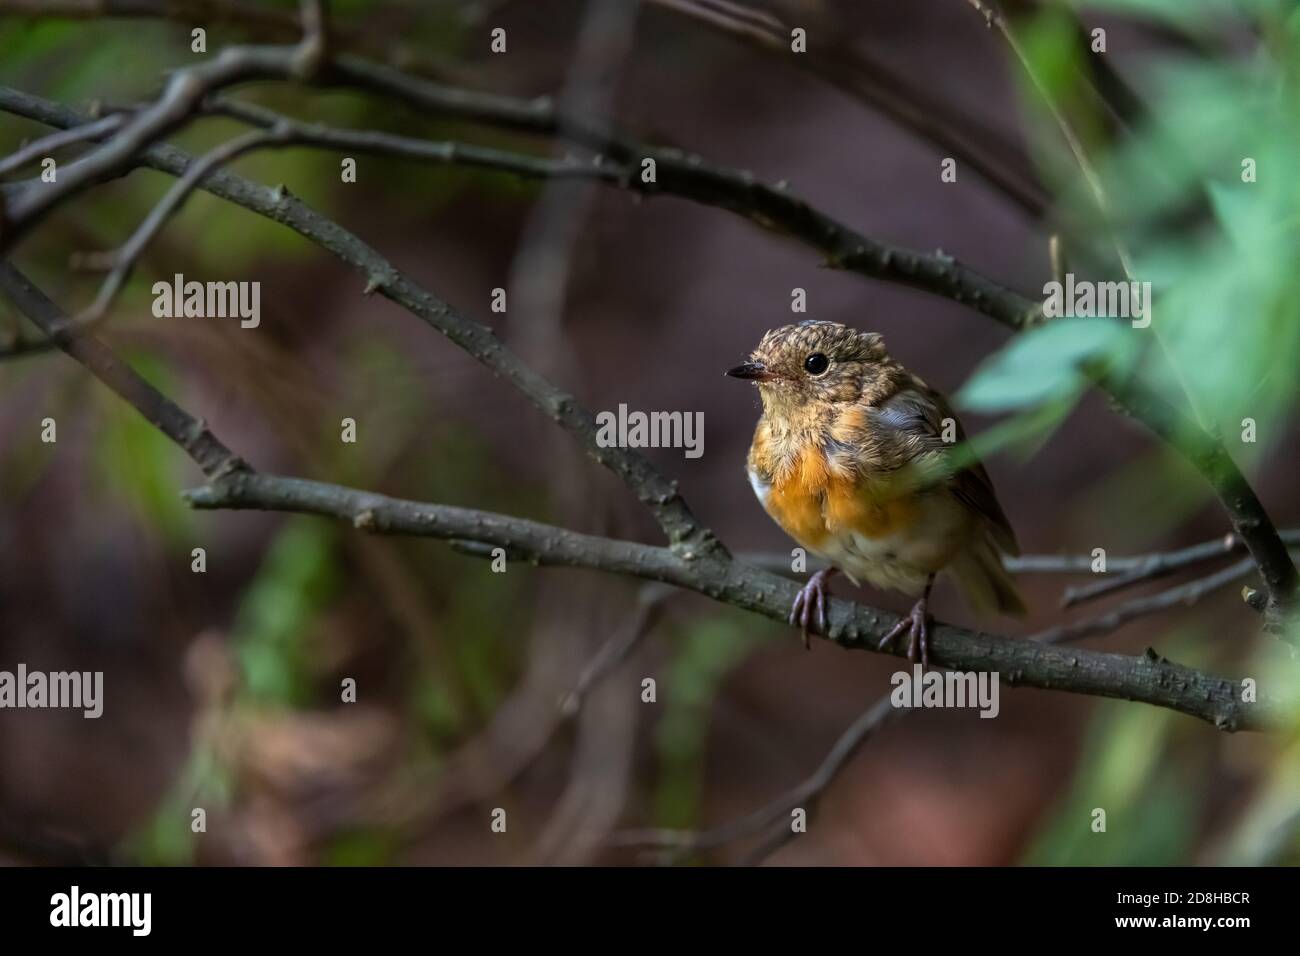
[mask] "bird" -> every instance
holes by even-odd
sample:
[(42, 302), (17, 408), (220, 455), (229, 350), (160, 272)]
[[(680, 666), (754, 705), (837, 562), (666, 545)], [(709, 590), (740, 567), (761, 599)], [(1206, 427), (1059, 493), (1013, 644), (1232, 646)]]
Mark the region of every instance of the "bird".
[(839, 570), (852, 581), (919, 596), (910, 612), (878, 641), (881, 651), (908, 633), (907, 658), (928, 667), (930, 628), (928, 601), (937, 573), (947, 570), (974, 611), (1024, 615), (1025, 605), (1001, 558), (1019, 553), (1016, 537), (984, 468), (973, 456), (956, 453), (966, 435), (945, 397), (890, 356), (881, 335), (825, 320), (808, 320), (769, 330), (744, 362), (725, 374), (756, 384), (763, 408), (745, 464), (750, 485), (767, 514), (806, 551), (823, 557), (829, 566), (813, 574), (793, 602), (789, 624), (800, 627), (805, 648), (812, 623), (826, 634), (827, 580)]

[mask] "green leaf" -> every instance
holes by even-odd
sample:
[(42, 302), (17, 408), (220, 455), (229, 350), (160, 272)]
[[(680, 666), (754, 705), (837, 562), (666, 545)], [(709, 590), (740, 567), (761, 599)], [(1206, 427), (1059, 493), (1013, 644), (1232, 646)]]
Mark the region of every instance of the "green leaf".
[(981, 412), (997, 412), (1030, 408), (1075, 397), (1089, 382), (1084, 366), (1103, 361), (1108, 365), (1128, 359), (1135, 351), (1134, 329), (1115, 321), (1101, 318), (1061, 318), (1019, 336), (979, 368), (956, 396), (962, 407)]

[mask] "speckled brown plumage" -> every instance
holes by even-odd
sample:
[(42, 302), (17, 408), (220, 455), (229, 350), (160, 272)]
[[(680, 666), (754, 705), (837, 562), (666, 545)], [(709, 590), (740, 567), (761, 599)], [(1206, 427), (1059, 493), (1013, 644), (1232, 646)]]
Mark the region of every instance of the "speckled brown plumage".
[[(745, 363), (728, 373), (757, 382), (763, 407), (747, 462), (751, 484), (767, 512), (795, 540), (856, 580), (921, 595), (920, 609), (936, 572), (951, 570), (962, 592), (975, 609), (1021, 613), (1024, 605), (1003, 568), (999, 552), (1017, 553), (1015, 537), (984, 469), (974, 460), (959, 462), (954, 454), (965, 438), (945, 398), (890, 357), (880, 335), (825, 321), (809, 321), (768, 331)], [(801, 595), (805, 629), (810, 605), (820, 612), (823, 595)], [(824, 576), (809, 584), (813, 589), (824, 588)]]

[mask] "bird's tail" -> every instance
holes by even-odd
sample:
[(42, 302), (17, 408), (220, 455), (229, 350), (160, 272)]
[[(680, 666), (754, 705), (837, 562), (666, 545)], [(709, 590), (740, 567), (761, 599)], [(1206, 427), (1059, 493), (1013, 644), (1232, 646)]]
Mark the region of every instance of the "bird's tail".
[(1003, 566), (1000, 551), (987, 536), (982, 536), (959, 556), (950, 567), (959, 589), (970, 608), (981, 613), (998, 612), (1015, 616), (1023, 616), (1027, 609), (1013, 581)]

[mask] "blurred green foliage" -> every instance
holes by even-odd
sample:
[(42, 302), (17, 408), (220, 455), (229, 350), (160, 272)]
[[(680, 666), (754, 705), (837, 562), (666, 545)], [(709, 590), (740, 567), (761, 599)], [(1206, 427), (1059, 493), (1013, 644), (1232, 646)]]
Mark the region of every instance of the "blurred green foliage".
[[(1195, 782), (1204, 776), (1205, 766), (1190, 766), (1179, 743), (1188, 739), (1203, 741), (1208, 732), (1171, 711), (1127, 702), (1101, 702), (1092, 718), (1070, 786), (1025, 851), (1022, 862), (1031, 865), (1170, 865), (1188, 862), (1199, 833), (1207, 790)], [(1214, 641), (1205, 633), (1187, 633), (1162, 645), (1163, 652), (1187, 666), (1203, 666)], [(1098, 811), (1104, 811), (1104, 832), (1097, 830)]]
[(1233, 828), (1218, 848), (1214, 862), (1225, 866), (1300, 865), (1300, 739), (1293, 733), (1267, 768), (1256, 791)]
[(176, 866), (193, 863), (197, 835), (193, 830), (195, 808), (203, 808), (207, 814), (212, 814), (230, 802), (234, 784), (229, 769), (223, 766), (212, 749), (201, 746), (192, 749), (173, 786), (148, 819), (122, 842), (121, 850), (127, 859), (145, 866)]
[(729, 615), (708, 617), (691, 622), (682, 635), (670, 669), (658, 686), (662, 689), (663, 714), (655, 727), (655, 748), (659, 759), (654, 796), (654, 814), (657, 826), (692, 829), (700, 818), (707, 741), (710, 725), (709, 715), (723, 680), (760, 644), (769, 629), (756, 627), (751, 620)]
[[(1076, 244), (1066, 249), (1079, 279), (1124, 280), (1115, 249), (1122, 249), (1134, 266), (1131, 279), (1153, 283), (1152, 323), (1148, 330), (1099, 319), (1071, 320), (1096, 328), (1091, 338), (1079, 331), (1053, 333), (1052, 325), (1016, 340), (978, 372), (963, 393), (971, 408), (1020, 411), (1080, 393), (1075, 360), (1083, 353), (1137, 375), (1198, 415), (1227, 438), (1234, 454), (1248, 461), (1280, 440), (1296, 410), (1300, 339), (1300, 184), (1291, 174), (1300, 145), (1300, 14), (1292, 3), (1125, 2), (1106, 0), (1099, 5), (1158, 19), (1198, 36), (1207, 21), (1232, 34), (1262, 37), (1256, 50), (1229, 57), (1194, 46), (1133, 55), (1112, 34), (1105, 54), (1091, 52), (1080, 40), (1062, 5), (1050, 5), (1015, 25), (1028, 68), (1010, 64), (1021, 83), (1027, 121), (1042, 174), (1061, 198), (1056, 215)], [(1103, 58), (1142, 91), (1147, 113), (1134, 119), (1133, 135), (1111, 133), (1096, 100), (1082, 94), (1091, 58)], [(1059, 114), (1070, 124), (1097, 176), (1091, 185), (1056, 122)], [(1239, 441), (1245, 418), (1257, 422), (1257, 444)]]
[[(1295, 430), (1300, 359), (1300, 182), (1292, 175), (1300, 148), (1300, 7), (1280, 0), (1103, 0), (1076, 11), (1076, 4), (1048, 3), (1013, 25), (1025, 63), (1006, 53), (1020, 86), (1026, 123), (1041, 174), (1059, 198), (1054, 218), (1064, 236), (1068, 267), (1077, 279), (1150, 281), (1154, 295), (1149, 329), (1108, 318), (1059, 319), (1014, 340), (977, 370), (957, 398), (966, 408), (1013, 414), (999, 429), (977, 438), (985, 449), (1012, 442), (1025, 447), (1050, 435), (1085, 392), (1086, 368), (1132, 375), (1189, 411), (1222, 438), (1231, 455), (1248, 468)], [(1031, 864), (1174, 864), (1193, 859), (1207, 808), (1204, 766), (1193, 771), (1179, 755), (1178, 737), (1187, 728), (1169, 713), (1125, 704), (1104, 704), (1096, 714), (1070, 789), (1024, 855)], [(1095, 483), (1074, 513), (1081, 531), (1137, 529), (1131, 547), (1148, 546), (1206, 503), (1211, 490), (1187, 463), (1161, 447)], [(1300, 828), (1300, 786), (1293, 755), (1278, 762), (1262, 792), (1234, 825), (1213, 861), (1260, 863), (1294, 854)], [(1096, 12), (1109, 10), (1169, 26), (1186, 41), (1135, 50), (1122, 46), (1129, 34), (1111, 31), (1104, 54), (1088, 49)], [(1118, 125), (1087, 92), (1084, 79), (1107, 67), (1138, 91), (1146, 110)], [(1196, 643), (1160, 635), (1162, 650), (1186, 664), (1199, 655)], [(1092, 832), (1092, 811), (1099, 807), (1107, 813), (1107, 833)], [(1083, 163), (1062, 134), (1061, 120), (1068, 124), (1083, 152)], [(1243, 437), (1247, 418), (1256, 424), (1256, 442)]]
[[(1122, 702), (1104, 702), (1095, 711), (1069, 786), (1025, 849), (1021, 862), (1030, 865), (1264, 865), (1297, 862), (1300, 852), (1300, 712), (1292, 716), (1292, 730), (1273, 738), (1253, 735), (1226, 737), (1166, 710)], [(1194, 627), (1162, 643), (1162, 650), (1175, 660), (1193, 667), (1211, 666), (1210, 655), (1219, 653), (1222, 634)], [(1270, 644), (1241, 672), (1255, 675), (1276, 673), (1278, 649)], [(1105, 832), (1099, 832), (1094, 826), (1097, 810), (1105, 810)], [(1242, 787), (1248, 773), (1259, 778)]]
[(238, 607), (232, 631), (247, 696), (252, 702), (290, 707), (304, 707), (313, 701), (311, 624), (338, 591), (343, 575), (338, 563), (335, 525), (307, 516), (289, 518), (268, 547), (266, 555)]
[[(1022, 862), (1029, 865), (1169, 865), (1187, 862), (1195, 834), (1200, 792), (1191, 779), (1165, 764), (1171, 728), (1180, 718), (1170, 712), (1110, 701), (1098, 708), (1076, 769), (1073, 786), (1049, 822), (1027, 850)], [(1094, 830), (1097, 810), (1105, 811), (1105, 833)]]

